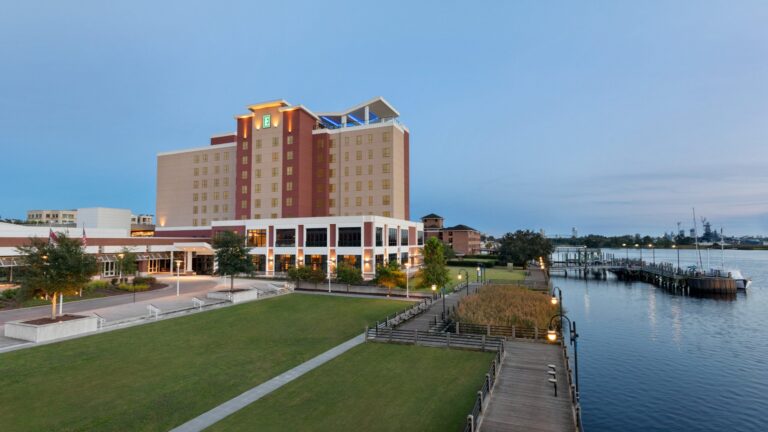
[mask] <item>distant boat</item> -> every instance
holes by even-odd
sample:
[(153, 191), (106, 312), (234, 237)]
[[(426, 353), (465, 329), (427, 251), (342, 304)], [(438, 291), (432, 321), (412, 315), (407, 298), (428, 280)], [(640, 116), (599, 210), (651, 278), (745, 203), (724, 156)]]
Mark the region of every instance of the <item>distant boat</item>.
[(752, 283), (751, 279), (744, 277), (740, 271), (741, 270), (730, 270), (727, 272), (727, 276), (732, 279), (736, 282), (737, 289), (746, 290)]

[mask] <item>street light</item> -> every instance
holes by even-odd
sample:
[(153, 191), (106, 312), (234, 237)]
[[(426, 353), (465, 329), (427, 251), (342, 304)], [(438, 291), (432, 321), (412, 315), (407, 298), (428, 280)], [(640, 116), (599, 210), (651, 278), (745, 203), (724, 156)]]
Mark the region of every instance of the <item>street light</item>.
[(176, 293), (177, 298), (180, 294), (180, 268), (182, 261), (183, 260), (178, 259), (176, 260), (175, 260), (177, 267), (177, 276)]
[(627, 245), (626, 243), (622, 243), (622, 247), (626, 248), (625, 249), (627, 265), (629, 265), (628, 250)]
[(578, 403), (580, 394), (579, 389), (578, 360), (577, 341), (579, 336), (576, 329), (576, 324), (569, 318), (561, 313), (552, 317), (551, 317), (547, 333), (547, 339), (551, 342), (557, 342), (557, 333), (553, 325), (555, 319), (560, 317), (561, 323), (561, 331), (562, 329), (562, 320), (564, 319), (568, 321), (569, 329), (570, 342), (574, 347), (575, 390), (576, 396), (576, 400)]
[(119, 283), (122, 283), (122, 276), (123, 262), (124, 254), (122, 253), (120, 253), (117, 255), (120, 261), (119, 262), (120, 269), (119, 270), (119, 280), (118, 278)]
[(652, 251), (652, 257), (653, 255), (652, 261), (655, 266), (655, 250), (653, 244), (649, 244), (648, 246)]
[(406, 272), (406, 298), (409, 299), (409, 285), (410, 269), (411, 265), (410, 262), (406, 262), (405, 264)]
[(469, 278), (468, 273), (466, 269), (459, 269), (458, 274), (458, 278), (460, 282), (462, 280), (462, 276), (461, 272), (463, 271), (464, 272), (466, 291), (466, 295), (469, 295)]
[(328, 293), (331, 293), (331, 278), (332, 272), (331, 267), (334, 262), (335, 261), (331, 258), (329, 258), (327, 262), (328, 270)]
[(680, 250), (675, 243), (672, 247), (674, 249), (676, 249), (677, 253), (677, 263), (678, 273), (680, 269)]
[[(642, 248), (638, 249), (640, 250), (640, 265), (642, 269)], [(635, 244), (635, 248), (638, 248), (639, 246), (639, 244)]]

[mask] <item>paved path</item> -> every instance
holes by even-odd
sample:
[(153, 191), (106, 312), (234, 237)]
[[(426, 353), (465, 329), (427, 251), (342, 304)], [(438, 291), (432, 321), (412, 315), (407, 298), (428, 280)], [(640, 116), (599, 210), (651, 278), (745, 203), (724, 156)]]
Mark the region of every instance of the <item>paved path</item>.
[(201, 415), (175, 428), (170, 432), (194, 432), (201, 431), (207, 428), (265, 396), (308, 372), (337, 357), (352, 348), (363, 343), (365, 339), (363, 333), (311, 359), (306, 362), (255, 387)]
[[(519, 341), (504, 342), (506, 351), (498, 378), (479, 428), (483, 432), (515, 431), (552, 432), (575, 431), (575, 425), (561, 345)], [(558, 397), (554, 396), (553, 384), (549, 383), (548, 364), (556, 364), (556, 377), (558, 385)]]
[[(439, 323), (443, 310), (443, 300), (439, 298), (433, 302), (430, 308), (415, 318), (409, 320), (396, 328), (403, 330), (410, 330), (429, 331), (436, 317)], [(446, 311), (457, 305), (460, 300), (467, 295), (467, 290), (464, 288), (456, 292), (446, 295), (445, 300), (445, 307)], [(475, 288), (480, 285), (476, 283), (469, 283), (469, 290), (470, 294), (474, 292)]]

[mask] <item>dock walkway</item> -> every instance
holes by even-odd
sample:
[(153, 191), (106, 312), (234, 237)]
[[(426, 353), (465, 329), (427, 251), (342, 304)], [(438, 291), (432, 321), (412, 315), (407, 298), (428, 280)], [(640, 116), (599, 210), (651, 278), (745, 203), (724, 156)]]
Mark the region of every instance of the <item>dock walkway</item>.
[[(513, 431), (550, 432), (576, 431), (576, 427), (561, 345), (519, 341), (509, 341), (504, 343), (506, 351), (498, 377), (478, 430), (482, 432)], [(549, 381), (548, 364), (556, 365), (557, 397), (555, 397), (553, 385)]]

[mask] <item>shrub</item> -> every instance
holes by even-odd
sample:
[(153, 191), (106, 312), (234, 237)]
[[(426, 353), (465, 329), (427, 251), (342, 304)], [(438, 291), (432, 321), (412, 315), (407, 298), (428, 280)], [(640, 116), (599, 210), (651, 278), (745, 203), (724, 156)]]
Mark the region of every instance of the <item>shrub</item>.
[(8, 289), (0, 291), (0, 300), (14, 300), (16, 297), (19, 291), (18, 287), (13, 289)]
[(314, 283), (318, 283), (324, 281), (326, 277), (326, 275), (322, 270), (318, 269), (313, 269), (307, 266), (303, 266), (299, 267), (294, 267), (289, 269), (287, 273), (289, 280), (296, 281), (306, 281)]
[(134, 284), (122, 283), (117, 286), (118, 289), (130, 292), (134, 292), (134, 291), (138, 292), (145, 291), (149, 289), (149, 285), (147, 284)]
[(116, 286), (118, 283), (118, 278), (112, 278), (111, 281), (111, 285)]
[(537, 327), (544, 329), (548, 327), (550, 319), (559, 312), (558, 306), (551, 304), (548, 294), (533, 291), (520, 287), (508, 285), (491, 285), (483, 288), (478, 294), (471, 295), (460, 301), (457, 310), (457, 318), (459, 322), (487, 325)]
[(362, 283), (363, 279), (361, 270), (356, 267), (350, 265), (345, 263), (339, 263), (336, 268), (336, 278), (338, 282), (349, 284), (357, 284)]
[(98, 289), (105, 289), (109, 287), (110, 283), (104, 280), (95, 280), (90, 282), (86, 285), (85, 289), (91, 291)]
[(468, 259), (462, 260), (451, 260), (447, 261), (447, 266), (460, 267), (476, 267), (480, 264), (486, 268), (491, 268), (495, 266), (497, 262), (495, 261), (480, 261)]
[(151, 285), (156, 283), (156, 278), (154, 277), (146, 277), (138, 276), (133, 278), (133, 284)]

